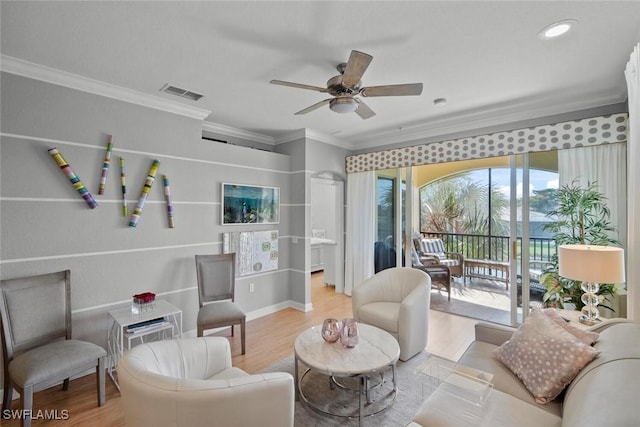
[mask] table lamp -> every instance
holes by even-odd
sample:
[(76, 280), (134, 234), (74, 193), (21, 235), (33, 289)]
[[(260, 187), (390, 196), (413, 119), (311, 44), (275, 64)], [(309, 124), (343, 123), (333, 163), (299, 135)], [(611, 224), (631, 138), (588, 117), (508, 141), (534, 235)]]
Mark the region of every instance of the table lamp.
[(594, 325), (599, 319), (598, 305), (600, 301), (597, 294), (601, 283), (619, 283), (625, 281), (624, 252), (622, 248), (606, 246), (574, 244), (560, 246), (558, 255), (559, 263), (559, 275), (571, 280), (582, 281), (581, 288), (584, 293), (581, 298), (584, 305), (579, 321), (588, 325)]

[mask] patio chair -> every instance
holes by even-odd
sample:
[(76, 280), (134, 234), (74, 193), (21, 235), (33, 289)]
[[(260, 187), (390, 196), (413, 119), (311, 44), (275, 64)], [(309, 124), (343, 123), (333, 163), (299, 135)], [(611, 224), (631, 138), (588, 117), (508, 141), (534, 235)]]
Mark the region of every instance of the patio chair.
[(440, 264), (446, 265), (450, 269), (451, 275), (462, 278), (464, 270), (464, 258), (461, 253), (453, 252), (446, 252), (442, 240), (438, 238), (414, 238), (413, 240), (415, 249), (418, 253), (422, 263), (429, 263), (435, 261)]
[(448, 302), (451, 298), (451, 270), (445, 265), (441, 264), (436, 261), (429, 262), (425, 260), (425, 262), (421, 261), (419, 256), (415, 250), (412, 250), (412, 267), (419, 269), (427, 273), (431, 279), (431, 286), (440, 288), (444, 287), (448, 294)]

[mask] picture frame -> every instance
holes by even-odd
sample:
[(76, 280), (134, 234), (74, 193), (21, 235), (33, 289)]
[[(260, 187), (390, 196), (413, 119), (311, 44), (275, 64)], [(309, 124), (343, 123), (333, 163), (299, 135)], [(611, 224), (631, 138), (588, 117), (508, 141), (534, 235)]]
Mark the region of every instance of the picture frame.
[(229, 183), (222, 183), (222, 206), (221, 217), (222, 225), (263, 224), (279, 224), (280, 202), (280, 189), (277, 187), (259, 186)]

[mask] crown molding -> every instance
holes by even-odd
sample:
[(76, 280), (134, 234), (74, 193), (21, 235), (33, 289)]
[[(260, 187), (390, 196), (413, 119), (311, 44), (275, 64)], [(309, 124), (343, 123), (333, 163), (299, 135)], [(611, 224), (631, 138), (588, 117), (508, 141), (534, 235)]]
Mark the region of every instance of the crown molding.
[(515, 122), (551, 116), (624, 102), (626, 94), (607, 92), (591, 98), (588, 103), (583, 100), (567, 100), (563, 102), (555, 102), (548, 99), (539, 101), (537, 107), (532, 105), (531, 100), (521, 99), (511, 102), (466, 111), (454, 112), (449, 115), (411, 126), (404, 127), (400, 130), (378, 131), (374, 133), (354, 136), (350, 138), (352, 144), (359, 150), (384, 147), (445, 135)]
[(306, 128), (302, 128), (291, 132), (277, 139), (275, 144), (282, 144), (302, 139), (309, 139), (328, 144), (337, 146), (341, 148), (351, 149), (351, 144), (349, 141), (315, 130)]
[(207, 121), (202, 121), (202, 127), (203, 131), (207, 131), (228, 136), (230, 136), (252, 141), (271, 145), (275, 145), (276, 143), (274, 138), (270, 136), (254, 132), (232, 127)]
[(9, 73), (85, 92), (126, 102), (187, 117), (199, 120), (203, 120), (210, 115), (211, 111), (187, 105), (162, 98), (93, 79), (70, 73), (3, 54), (0, 61), (0, 70)]

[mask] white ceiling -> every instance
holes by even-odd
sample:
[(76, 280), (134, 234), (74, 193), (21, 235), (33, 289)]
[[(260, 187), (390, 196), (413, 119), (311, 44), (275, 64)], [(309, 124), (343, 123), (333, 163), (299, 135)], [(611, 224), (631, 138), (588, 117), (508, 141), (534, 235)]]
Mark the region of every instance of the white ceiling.
[[(212, 111), (206, 121), (267, 136), (275, 142), (301, 127), (334, 137), (350, 149), (364, 149), (434, 134), (478, 128), (623, 102), (627, 97), (623, 71), (635, 44), (640, 41), (640, 2), (586, 1), (411, 1), (290, 1), (56, 2), (1, 2), (1, 50), (4, 55)], [(268, 84), (272, 78), (324, 87), (328, 79), (337, 74), (335, 65), (346, 61), (352, 49), (367, 52), (374, 58), (363, 78), (364, 86), (424, 82), (423, 95), (416, 97), (367, 98), (366, 102), (378, 115), (365, 121), (355, 114), (335, 114), (326, 106), (302, 116), (294, 113), (326, 98), (328, 94)], [(552, 22), (568, 18), (579, 21), (571, 33), (547, 42), (538, 38), (538, 31)], [(199, 102), (188, 101), (158, 92), (167, 82), (205, 95)], [(434, 98), (448, 98), (446, 107), (434, 107)]]

